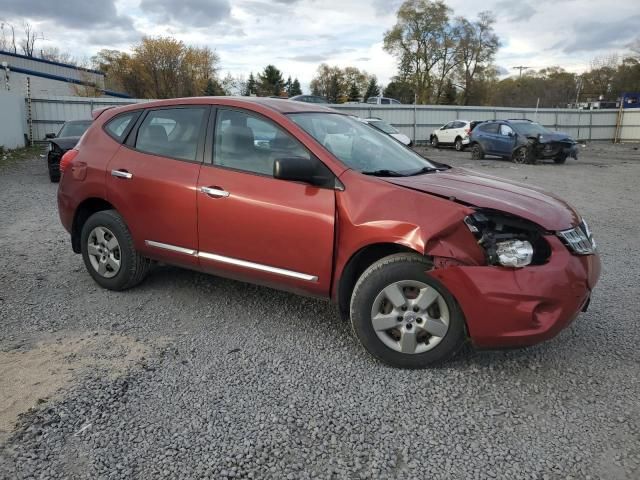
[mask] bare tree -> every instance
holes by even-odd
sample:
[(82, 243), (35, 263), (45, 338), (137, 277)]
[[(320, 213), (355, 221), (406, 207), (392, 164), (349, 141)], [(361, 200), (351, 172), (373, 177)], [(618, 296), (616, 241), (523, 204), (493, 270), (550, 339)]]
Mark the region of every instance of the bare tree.
[(40, 49), (39, 58), (46, 60), (73, 65), (77, 65), (78, 63), (73, 56), (66, 52), (61, 52), (59, 48), (55, 47), (47, 47), (49, 48)]
[(44, 39), (43, 35), (35, 30), (33, 26), (26, 21), (23, 26), (25, 37), (20, 43), (20, 46), (24, 54), (29, 57), (34, 57), (34, 50), (36, 41)]
[(17, 49), (15, 33), (15, 28), (13, 25), (6, 22), (0, 22), (0, 50), (9, 51), (13, 53), (17, 53)]

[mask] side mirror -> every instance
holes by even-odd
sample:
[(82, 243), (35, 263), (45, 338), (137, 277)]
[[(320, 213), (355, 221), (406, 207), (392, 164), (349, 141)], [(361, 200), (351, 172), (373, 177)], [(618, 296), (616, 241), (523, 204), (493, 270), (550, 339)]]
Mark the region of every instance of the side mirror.
[(508, 132), (508, 136), (510, 137), (514, 137), (515, 135), (513, 131), (509, 131), (511, 132)]
[(318, 182), (316, 176), (316, 162), (312, 160), (302, 157), (285, 157), (274, 160), (273, 173), (274, 178), (292, 181), (300, 181), (316, 185)]
[(56, 134), (54, 133), (47, 133), (45, 136), (46, 139), (51, 139), (56, 137)]

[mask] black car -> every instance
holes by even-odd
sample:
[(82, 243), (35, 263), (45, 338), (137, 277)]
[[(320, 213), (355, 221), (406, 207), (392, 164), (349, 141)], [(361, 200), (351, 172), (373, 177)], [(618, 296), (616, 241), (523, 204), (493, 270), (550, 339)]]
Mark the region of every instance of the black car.
[(473, 159), (482, 159), (486, 155), (492, 155), (510, 159), (515, 163), (533, 163), (541, 159), (553, 159), (556, 164), (565, 163), (566, 159), (571, 157), (577, 160), (578, 156), (578, 146), (576, 141), (564, 133), (551, 131), (538, 123), (523, 119), (516, 119), (512, 120), (486, 121), (479, 124), (472, 130), (469, 143)]
[(92, 123), (90, 120), (79, 120), (77, 121), (69, 121), (64, 123), (58, 134), (47, 134), (45, 138), (49, 139), (47, 160), (49, 176), (51, 182), (58, 182), (60, 178), (59, 162), (65, 152), (75, 147), (80, 138)]

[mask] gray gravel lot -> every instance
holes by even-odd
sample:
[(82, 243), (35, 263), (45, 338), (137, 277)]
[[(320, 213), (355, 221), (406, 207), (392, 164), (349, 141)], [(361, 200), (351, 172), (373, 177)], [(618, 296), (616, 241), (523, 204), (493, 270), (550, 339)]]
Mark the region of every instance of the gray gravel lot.
[[(40, 358), (39, 366), (67, 379), (38, 398), (27, 395), (32, 383), (26, 372), (16, 394), (22, 414), (12, 431), (0, 438), (0, 478), (141, 478), (410, 479), (526, 479), (640, 479), (639, 299), (640, 295), (640, 153), (629, 145), (593, 144), (582, 150), (582, 159), (562, 165), (517, 166), (497, 159), (472, 163), (469, 153), (425, 150), (434, 159), (545, 187), (564, 196), (588, 218), (601, 250), (604, 271), (588, 312), (551, 342), (521, 350), (468, 353), (439, 368), (425, 371), (398, 371), (376, 362), (359, 346), (329, 303), (170, 267), (157, 268), (140, 287), (120, 294), (100, 289), (91, 280), (59, 222), (55, 200), (56, 187), (48, 182), (44, 159), (38, 158), (0, 167), (0, 391), (10, 362), (27, 372), (27, 359)], [(91, 349), (66, 351), (69, 338), (94, 340)], [(132, 361), (120, 368), (125, 355)]]

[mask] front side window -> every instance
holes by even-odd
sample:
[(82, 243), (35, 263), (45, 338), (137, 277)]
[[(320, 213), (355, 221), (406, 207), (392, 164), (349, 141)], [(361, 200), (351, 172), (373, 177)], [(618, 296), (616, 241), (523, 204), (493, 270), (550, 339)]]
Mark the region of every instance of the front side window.
[(266, 175), (272, 175), (274, 162), (277, 158), (295, 157), (310, 158), (310, 154), (303, 145), (282, 129), (270, 121), (238, 111), (220, 109), (216, 119), (216, 132), (214, 140), (214, 155), (213, 164), (221, 166)]
[(376, 97), (370, 97), (367, 99), (367, 103), (370, 104), (377, 104), (378, 102), (378, 98)]
[(377, 174), (384, 176), (401, 176), (422, 173), (426, 170), (435, 170), (435, 165), (382, 132), (346, 115), (330, 113), (291, 113), (288, 117), (313, 137), (317, 141), (348, 167), (364, 173)]
[(383, 121), (379, 120), (368, 122), (372, 125), (385, 133), (390, 134), (396, 134), (400, 132), (397, 129)]
[(385, 98), (382, 98), (380, 103), (383, 104), (389, 104), (391, 103), (389, 99)]
[(206, 116), (207, 108), (202, 108), (181, 108), (154, 110), (150, 111), (140, 126), (138, 131), (135, 148), (146, 153), (150, 153), (173, 158), (196, 161), (197, 149), (201, 135), (203, 122)]
[(513, 134), (513, 130), (507, 125), (503, 124), (501, 125), (500, 126), (500, 134), (504, 136), (508, 136), (512, 134)]

